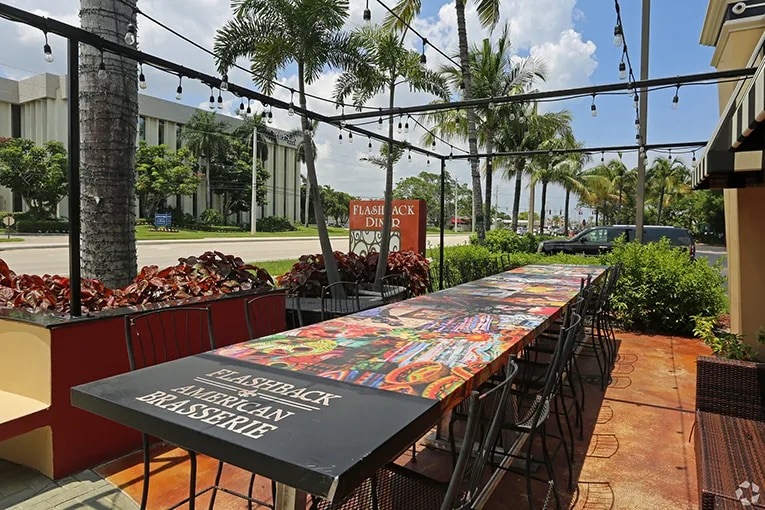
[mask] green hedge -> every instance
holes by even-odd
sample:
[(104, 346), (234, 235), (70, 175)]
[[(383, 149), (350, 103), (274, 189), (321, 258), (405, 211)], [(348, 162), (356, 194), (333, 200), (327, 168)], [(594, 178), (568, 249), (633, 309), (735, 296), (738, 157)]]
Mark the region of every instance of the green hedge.
[(694, 329), (693, 316), (717, 317), (724, 312), (727, 301), (725, 283), (720, 264), (710, 266), (705, 258), (694, 260), (689, 257), (686, 250), (673, 248), (665, 238), (659, 243), (640, 244), (636, 243), (618, 244), (612, 252), (601, 257), (601, 262), (606, 265), (623, 264), (623, 270), (612, 299), (612, 305), (619, 321), (624, 328), (656, 333), (690, 336)]
[[(554, 236), (542, 235), (535, 235), (531, 233), (520, 235), (508, 229), (496, 229), (486, 232), (485, 239), (482, 245), (486, 247), (491, 251), (497, 253), (536, 253), (538, 245), (541, 241), (554, 238)], [(479, 244), (476, 233), (470, 236), (470, 242), (473, 246)]]
[(295, 226), (288, 218), (284, 217), (275, 216), (273, 217), (269, 217), (258, 219), (256, 223), (256, 229), (260, 232), (285, 232), (298, 230)]
[(68, 221), (58, 220), (30, 220), (22, 219), (16, 221), (13, 228), (19, 233), (69, 233), (69, 225)]

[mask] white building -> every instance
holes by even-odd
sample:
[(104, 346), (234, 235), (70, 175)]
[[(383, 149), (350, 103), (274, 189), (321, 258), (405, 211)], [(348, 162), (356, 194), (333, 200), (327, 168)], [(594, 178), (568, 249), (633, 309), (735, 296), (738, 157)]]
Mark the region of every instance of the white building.
[[(46, 73), (18, 81), (0, 78), (0, 137), (21, 137), (31, 139), (38, 145), (54, 139), (66, 143), (67, 135), (66, 76), (55, 75)], [(258, 207), (258, 217), (283, 216), (294, 222), (299, 222), (301, 217), (300, 184), (300, 164), (297, 157), (297, 140), (288, 132), (272, 129), (276, 143), (268, 142), (269, 156), (264, 166), (271, 175), (267, 183), (267, 203)], [(166, 144), (172, 151), (180, 146), (179, 136), (185, 124), (197, 109), (175, 102), (139, 94), (138, 140), (144, 140), (150, 145)], [(195, 197), (179, 197), (169, 200), (169, 205), (174, 207), (181, 206), (184, 212), (200, 215), (204, 209), (205, 185), (202, 181)], [(19, 196), (15, 196), (6, 188), (0, 187), (0, 211), (20, 211), (26, 209)], [(231, 124), (233, 129), (243, 123), (240, 119), (221, 115), (221, 119)], [(59, 213), (65, 216), (67, 209), (67, 198), (59, 204)], [(214, 196), (213, 207), (218, 209), (219, 199)], [(249, 222), (247, 213), (243, 214), (244, 221)]]

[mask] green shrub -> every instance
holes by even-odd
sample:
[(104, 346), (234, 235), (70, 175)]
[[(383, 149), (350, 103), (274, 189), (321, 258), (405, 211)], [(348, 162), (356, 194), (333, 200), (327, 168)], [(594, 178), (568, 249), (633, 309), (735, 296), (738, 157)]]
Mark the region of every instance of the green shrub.
[(69, 233), (69, 225), (68, 221), (60, 220), (42, 220), (22, 219), (15, 222), (14, 227), (18, 233)]
[(218, 211), (214, 209), (206, 209), (201, 215), (199, 219), (200, 222), (205, 225), (221, 225), (223, 222), (223, 218), (222, 214)]
[(256, 223), (256, 229), (260, 232), (284, 232), (297, 230), (294, 224), (286, 217), (274, 216), (273, 217), (259, 218)]
[[(495, 253), (536, 253), (538, 245), (541, 241), (554, 238), (553, 236), (543, 235), (535, 235), (531, 233), (520, 235), (508, 229), (495, 229), (486, 232), (485, 240), (483, 244), (491, 251)], [(470, 243), (474, 245), (479, 244), (476, 233), (470, 236)]]
[(711, 267), (705, 259), (692, 260), (685, 249), (670, 248), (669, 242), (665, 239), (658, 243), (641, 244), (635, 243), (618, 243), (612, 252), (601, 257), (601, 261), (606, 265), (623, 264), (623, 269), (612, 299), (612, 305), (618, 320), (624, 328), (656, 333), (690, 336), (694, 328), (692, 316), (717, 316), (724, 311), (726, 300), (725, 281), (718, 263)]

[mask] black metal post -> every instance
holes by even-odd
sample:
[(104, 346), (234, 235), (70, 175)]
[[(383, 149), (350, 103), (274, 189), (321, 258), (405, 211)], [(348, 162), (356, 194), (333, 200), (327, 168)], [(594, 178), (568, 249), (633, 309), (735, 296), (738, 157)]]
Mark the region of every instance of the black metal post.
[(80, 196), (81, 192), (80, 183), (80, 122), (79, 99), (79, 45), (77, 40), (69, 38), (68, 43), (68, 82), (67, 95), (68, 117), (68, 201), (69, 233), (69, 264), (70, 286), (70, 314), (75, 317), (81, 315), (81, 275), (80, 252)]
[(440, 189), (440, 235), (439, 258), (439, 289), (443, 289), (444, 273), (444, 243), (445, 239), (444, 235), (445, 221), (445, 182), (446, 160), (441, 158)]

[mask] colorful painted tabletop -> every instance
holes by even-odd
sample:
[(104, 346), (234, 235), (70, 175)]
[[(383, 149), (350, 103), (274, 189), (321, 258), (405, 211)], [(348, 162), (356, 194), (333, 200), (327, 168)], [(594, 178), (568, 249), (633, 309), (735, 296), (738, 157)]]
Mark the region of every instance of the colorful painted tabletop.
[(582, 277), (598, 278), (606, 269), (601, 267), (528, 266), (453, 288), (371, 310), (158, 365), (74, 387), (71, 392), (73, 406), (266, 477), (278, 483), (332, 500), (339, 500), (428, 431), (438, 419), (468, 391), (493, 374), (506, 357), (530, 342), (577, 294)]

